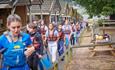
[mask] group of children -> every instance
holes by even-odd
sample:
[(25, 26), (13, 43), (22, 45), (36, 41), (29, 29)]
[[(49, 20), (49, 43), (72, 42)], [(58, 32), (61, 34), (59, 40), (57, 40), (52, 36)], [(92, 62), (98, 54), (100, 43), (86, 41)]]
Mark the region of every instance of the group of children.
[[(77, 41), (77, 35), (80, 31), (82, 26), (81, 27), (79, 23), (77, 23), (69, 22), (68, 19), (66, 19), (64, 25), (61, 24), (57, 25), (57, 30), (55, 27), (51, 22), (47, 27), (45, 24), (43, 20), (40, 21), (42, 22), (40, 22), (38, 27), (38, 23), (31, 23), (27, 24), (27, 31), (30, 35), (31, 37), (35, 36), (34, 37), (36, 38), (32, 38), (32, 42), (33, 40), (33, 46), (37, 41), (38, 43), (39, 47), (37, 48), (38, 50), (29, 57), (30, 66), (33, 65), (35, 64), (32, 64), (31, 63), (33, 60), (33, 63), (36, 62), (36, 59), (41, 58), (43, 54), (44, 49), (49, 52), (51, 57), (52, 63), (54, 63), (56, 61), (57, 57), (57, 53), (58, 51), (58, 55), (61, 56), (64, 52), (64, 50), (68, 48), (71, 41), (71, 45), (75, 45)], [(34, 68), (37, 68), (33, 66), (33, 69), (34, 70), (35, 70)], [(33, 39), (37, 40), (35, 42)], [(35, 57), (36, 56), (36, 54), (38, 58)], [(34, 56), (35, 58), (34, 60)]]
[[(43, 70), (43, 66), (40, 60), (41, 60), (44, 55), (44, 51), (50, 53), (50, 55), (52, 63), (56, 62), (57, 60), (57, 51), (59, 56), (60, 56), (64, 53), (65, 49), (68, 49), (71, 42), (71, 45), (75, 45), (75, 44), (77, 41), (77, 33), (78, 35), (82, 27), (82, 25), (78, 23), (74, 24), (76, 23), (71, 22), (67, 19), (65, 19), (65, 21), (63, 25), (61, 24), (59, 24), (56, 26), (53, 25), (55, 24), (49, 23), (47, 27), (42, 19), (40, 23), (37, 23), (31, 22), (26, 25), (26, 30), (27, 32), (25, 33), (21, 31), (21, 18), (17, 15), (13, 14), (15, 15), (10, 15), (7, 19), (7, 26), (9, 30), (0, 37), (0, 50), (5, 48), (5, 51), (1, 52), (3, 53), (3, 67), (5, 67), (6, 68), (1, 70), (6, 70), (4, 69), (12, 70), (25, 70), (21, 68), (25, 68), (26, 66), (27, 65), (29, 65), (29, 68), (31, 68), (31, 70), (38, 70), (38, 65), (40, 69), (41, 70)], [(11, 42), (7, 41), (11, 38)], [(14, 63), (13, 64), (12, 59), (14, 59)], [(12, 36), (10, 37), (6, 38), (8, 37), (6, 36)], [(2, 43), (3, 41), (5, 42), (4, 44)], [(27, 64), (26, 64), (26, 60), (27, 62)], [(14, 66), (11, 65), (15, 64), (14, 65)], [(26, 54), (26, 58), (25, 56)], [(27, 68), (26, 70), (28, 70)], [(8, 44), (10, 45), (7, 45)], [(22, 61), (24, 62), (21, 62)]]

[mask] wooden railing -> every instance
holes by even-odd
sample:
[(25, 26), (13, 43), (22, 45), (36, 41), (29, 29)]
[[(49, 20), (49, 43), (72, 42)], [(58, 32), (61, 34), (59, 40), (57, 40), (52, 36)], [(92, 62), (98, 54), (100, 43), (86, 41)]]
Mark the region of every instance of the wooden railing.
[[(60, 70), (59, 68), (61, 67), (61, 70), (66, 70), (67, 70), (69, 62), (72, 61), (73, 54), (73, 50), (71, 49), (76, 48), (77, 48), (76, 45), (72, 46), (71, 44), (68, 49), (62, 54), (63, 55), (58, 58), (58, 62), (55, 62), (51, 68), (49, 69), (52, 70)], [(82, 35), (85, 29), (82, 29), (80, 33), (80, 36), (76, 39), (78, 39), (78, 43), (79, 43), (80, 43), (83, 35)], [(64, 64), (63, 68), (60, 64), (62, 58), (63, 59), (64, 58), (63, 64)], [(81, 44), (79, 44), (77, 44), (79, 45)]]
[(110, 42), (108, 43), (104, 43), (96, 44), (92, 44), (80, 45), (76, 45), (69, 48), (64, 52), (62, 56), (59, 57), (58, 62), (55, 62), (51, 68), (49, 69), (52, 70), (59, 70), (59, 68), (60, 64), (59, 63), (61, 62), (61, 58), (62, 60), (64, 56), (64, 65), (63, 70), (67, 70), (65, 69), (68, 68), (68, 65), (71, 60), (72, 62), (72, 55), (73, 57), (72, 51), (73, 53), (72, 49), (77, 48), (90, 47), (98, 46), (111, 45), (115, 45), (115, 42)]
[[(59, 70), (59, 68), (60, 66), (62, 70), (66, 70), (67, 67), (69, 62), (72, 60), (72, 47), (69, 47), (63, 54), (63, 55), (58, 58), (58, 62), (55, 62), (51, 68), (49, 69), (52, 70)], [(62, 61), (63, 58), (65, 60), (63, 62), (64, 66), (63, 68), (59, 63)]]
[[(68, 68), (68, 63), (73, 60), (72, 59), (73, 53), (72, 55), (73, 50), (71, 49), (78, 48), (89, 47), (100, 46), (111, 45), (115, 45), (115, 41), (113, 41), (105, 43), (99, 43), (95, 44), (97, 43), (93, 43), (82, 45), (80, 44), (81, 40), (84, 36), (82, 35), (84, 31), (83, 31), (80, 36), (78, 40), (79, 42), (79, 44), (73, 46), (69, 46), (71, 47), (69, 48), (64, 52), (62, 56), (59, 57), (58, 62), (55, 62), (51, 68), (50, 70), (59, 70), (59, 65), (60, 67), (59, 63), (60, 63), (62, 58), (65, 57), (64, 60), (65, 61), (64, 65), (63, 70), (68, 70), (65, 68)], [(90, 36), (86, 36), (84, 37), (88, 37)]]
[[(61, 69), (64, 70), (68, 70), (65, 68), (67, 68), (70, 61), (72, 61), (72, 59), (73, 53), (72, 55), (73, 51), (72, 49), (75, 48), (90, 47), (98, 46), (109, 45), (115, 45), (115, 42), (111, 42), (107, 43), (94, 44), (80, 45), (80, 44), (73, 46), (70, 45), (68, 49), (58, 58), (57, 62), (55, 62), (49, 70), (60, 70), (59, 67), (62, 67)], [(84, 31), (84, 29), (82, 33), (81, 31), (81, 34), (79, 38), (79, 43), (80, 43), (83, 36), (82, 35)], [(61, 61), (62, 63), (62, 60), (64, 57), (63, 64), (64, 65), (63, 68), (60, 64)], [(27, 27), (23, 27), (22, 30), (25, 31), (25, 28)]]

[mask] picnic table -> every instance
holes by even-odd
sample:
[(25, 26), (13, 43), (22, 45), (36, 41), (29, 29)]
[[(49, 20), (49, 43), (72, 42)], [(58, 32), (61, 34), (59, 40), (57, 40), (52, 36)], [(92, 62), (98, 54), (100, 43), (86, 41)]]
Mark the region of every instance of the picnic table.
[[(93, 48), (90, 48), (91, 52), (92, 52), (90, 56), (92, 57), (99, 51), (110, 51), (110, 52), (114, 57), (115, 55), (114, 49), (115, 51), (114, 47), (113, 49), (112, 46), (111, 41), (112, 43), (111, 37), (107, 34), (103, 34), (105, 35), (95, 35), (94, 39), (92, 43), (94, 44), (98, 44), (100, 46), (93, 46)], [(102, 48), (102, 43), (103, 44), (106, 44), (104, 45), (103, 46)], [(108, 43), (108, 44), (107, 45), (107, 43)], [(100, 49), (100, 47), (101, 47), (101, 48)]]

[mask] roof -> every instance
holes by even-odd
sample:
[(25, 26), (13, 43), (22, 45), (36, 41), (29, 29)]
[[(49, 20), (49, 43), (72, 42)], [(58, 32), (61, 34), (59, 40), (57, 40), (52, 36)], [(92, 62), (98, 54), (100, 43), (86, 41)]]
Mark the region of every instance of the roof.
[(52, 3), (51, 7), (50, 8), (51, 13), (52, 11), (55, 12), (59, 11), (60, 13), (61, 9), (61, 6), (59, 0), (54, 0)]
[[(54, 10), (56, 6), (58, 8), (55, 10), (60, 10), (61, 14), (62, 13), (64, 12), (64, 8), (66, 3), (64, 0), (58, 0), (60, 1), (56, 0), (31, 0), (34, 1), (32, 2), (32, 6), (31, 10), (32, 14), (41, 14), (40, 5), (41, 3), (42, 5), (42, 13), (45, 14), (49, 14), (50, 12), (51, 6), (53, 2), (54, 1), (54, 5), (53, 3), (54, 6), (52, 10), (53, 15), (55, 13)], [(0, 8), (11, 8), (12, 6), (12, 4), (11, 0), (0, 0)], [(28, 5), (31, 3), (29, 2), (30, 0), (18, 0), (18, 3), (16, 4), (17, 6), (24, 5)], [(16, 1), (17, 0), (12, 0), (12, 1)], [(58, 12), (57, 14), (59, 14)], [(55, 3), (55, 1), (56, 1), (56, 2)], [(57, 3), (57, 1), (58, 1), (58, 2)]]
[[(53, 0), (44, 0), (44, 2), (41, 7), (42, 7), (42, 13), (49, 13), (49, 10)], [(38, 5), (32, 5), (32, 7), (31, 12), (34, 13), (41, 13), (40, 6)]]
[[(39, 5), (43, 3), (45, 1), (41, 0), (31, 0), (31, 4), (34, 5)], [(30, 0), (19, 0), (18, 5), (25, 5), (30, 4)]]
[[(16, 4), (17, 6), (24, 5), (31, 5), (29, 4), (35, 5), (39, 5), (43, 3), (43, 0), (0, 0), (0, 7), (2, 3), (2, 5), (5, 4), (9, 4), (9, 6), (12, 6), (14, 2), (18, 1), (17, 2)], [(30, 1), (31, 1), (31, 2), (30, 3)]]
[[(48, 0), (44, 0), (44, 3), (42, 5), (42, 14), (49, 14), (51, 9), (51, 4), (52, 6), (53, 1), (55, 2), (56, 0), (55, 1), (53, 0)], [(41, 11), (39, 5), (32, 5), (32, 9), (31, 10), (32, 14), (41, 14)], [(61, 0), (59, 0), (60, 5), (61, 9), (60, 13), (61, 12), (62, 13), (64, 9), (65, 5), (65, 1)], [(52, 12), (54, 15), (54, 9), (53, 7)], [(56, 7), (58, 6), (56, 5), (55, 5)]]
[(6, 4), (10, 2), (10, 0), (0, 0), (0, 4)]
[(0, 9), (5, 8), (10, 8), (12, 7), (8, 4), (0, 4)]

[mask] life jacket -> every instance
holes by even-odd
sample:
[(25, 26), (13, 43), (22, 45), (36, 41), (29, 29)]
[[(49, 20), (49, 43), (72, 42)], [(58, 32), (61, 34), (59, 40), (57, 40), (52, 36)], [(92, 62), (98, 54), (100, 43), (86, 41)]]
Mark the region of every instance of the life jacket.
[(45, 24), (42, 29), (40, 25), (40, 30), (42, 35), (45, 35), (46, 31), (45, 28)]
[(45, 31), (45, 24), (42, 29), (40, 25), (40, 31), (42, 36), (42, 40), (46, 39), (45, 38), (46, 29)]
[[(70, 34), (71, 32), (70, 28), (69, 27), (70, 26), (65, 26), (64, 34), (65, 33), (66, 34)], [(67, 30), (66, 27), (68, 27), (68, 28)]]
[(76, 25), (76, 30), (79, 31), (80, 30), (80, 26), (78, 25)]
[(58, 32), (60, 39), (64, 39), (64, 33), (61, 29), (61, 31), (58, 31)]
[(14, 42), (13, 41), (11, 36), (9, 32), (5, 32), (4, 34), (6, 37), (8, 41), (8, 45), (7, 48), (3, 54), (3, 62), (4, 66), (14, 67), (18, 66), (16, 67), (21, 66), (22, 66), (26, 64), (26, 58), (24, 53), (25, 49), (25, 45), (23, 41), (22, 40), (23, 33), (21, 33), (21, 37), (20, 35), (18, 41)]
[(57, 40), (57, 36), (54, 35), (55, 30), (54, 29), (53, 34), (50, 34), (50, 31), (48, 31), (48, 41), (56, 41)]
[(73, 25), (72, 27), (72, 31), (75, 32), (75, 29)]

